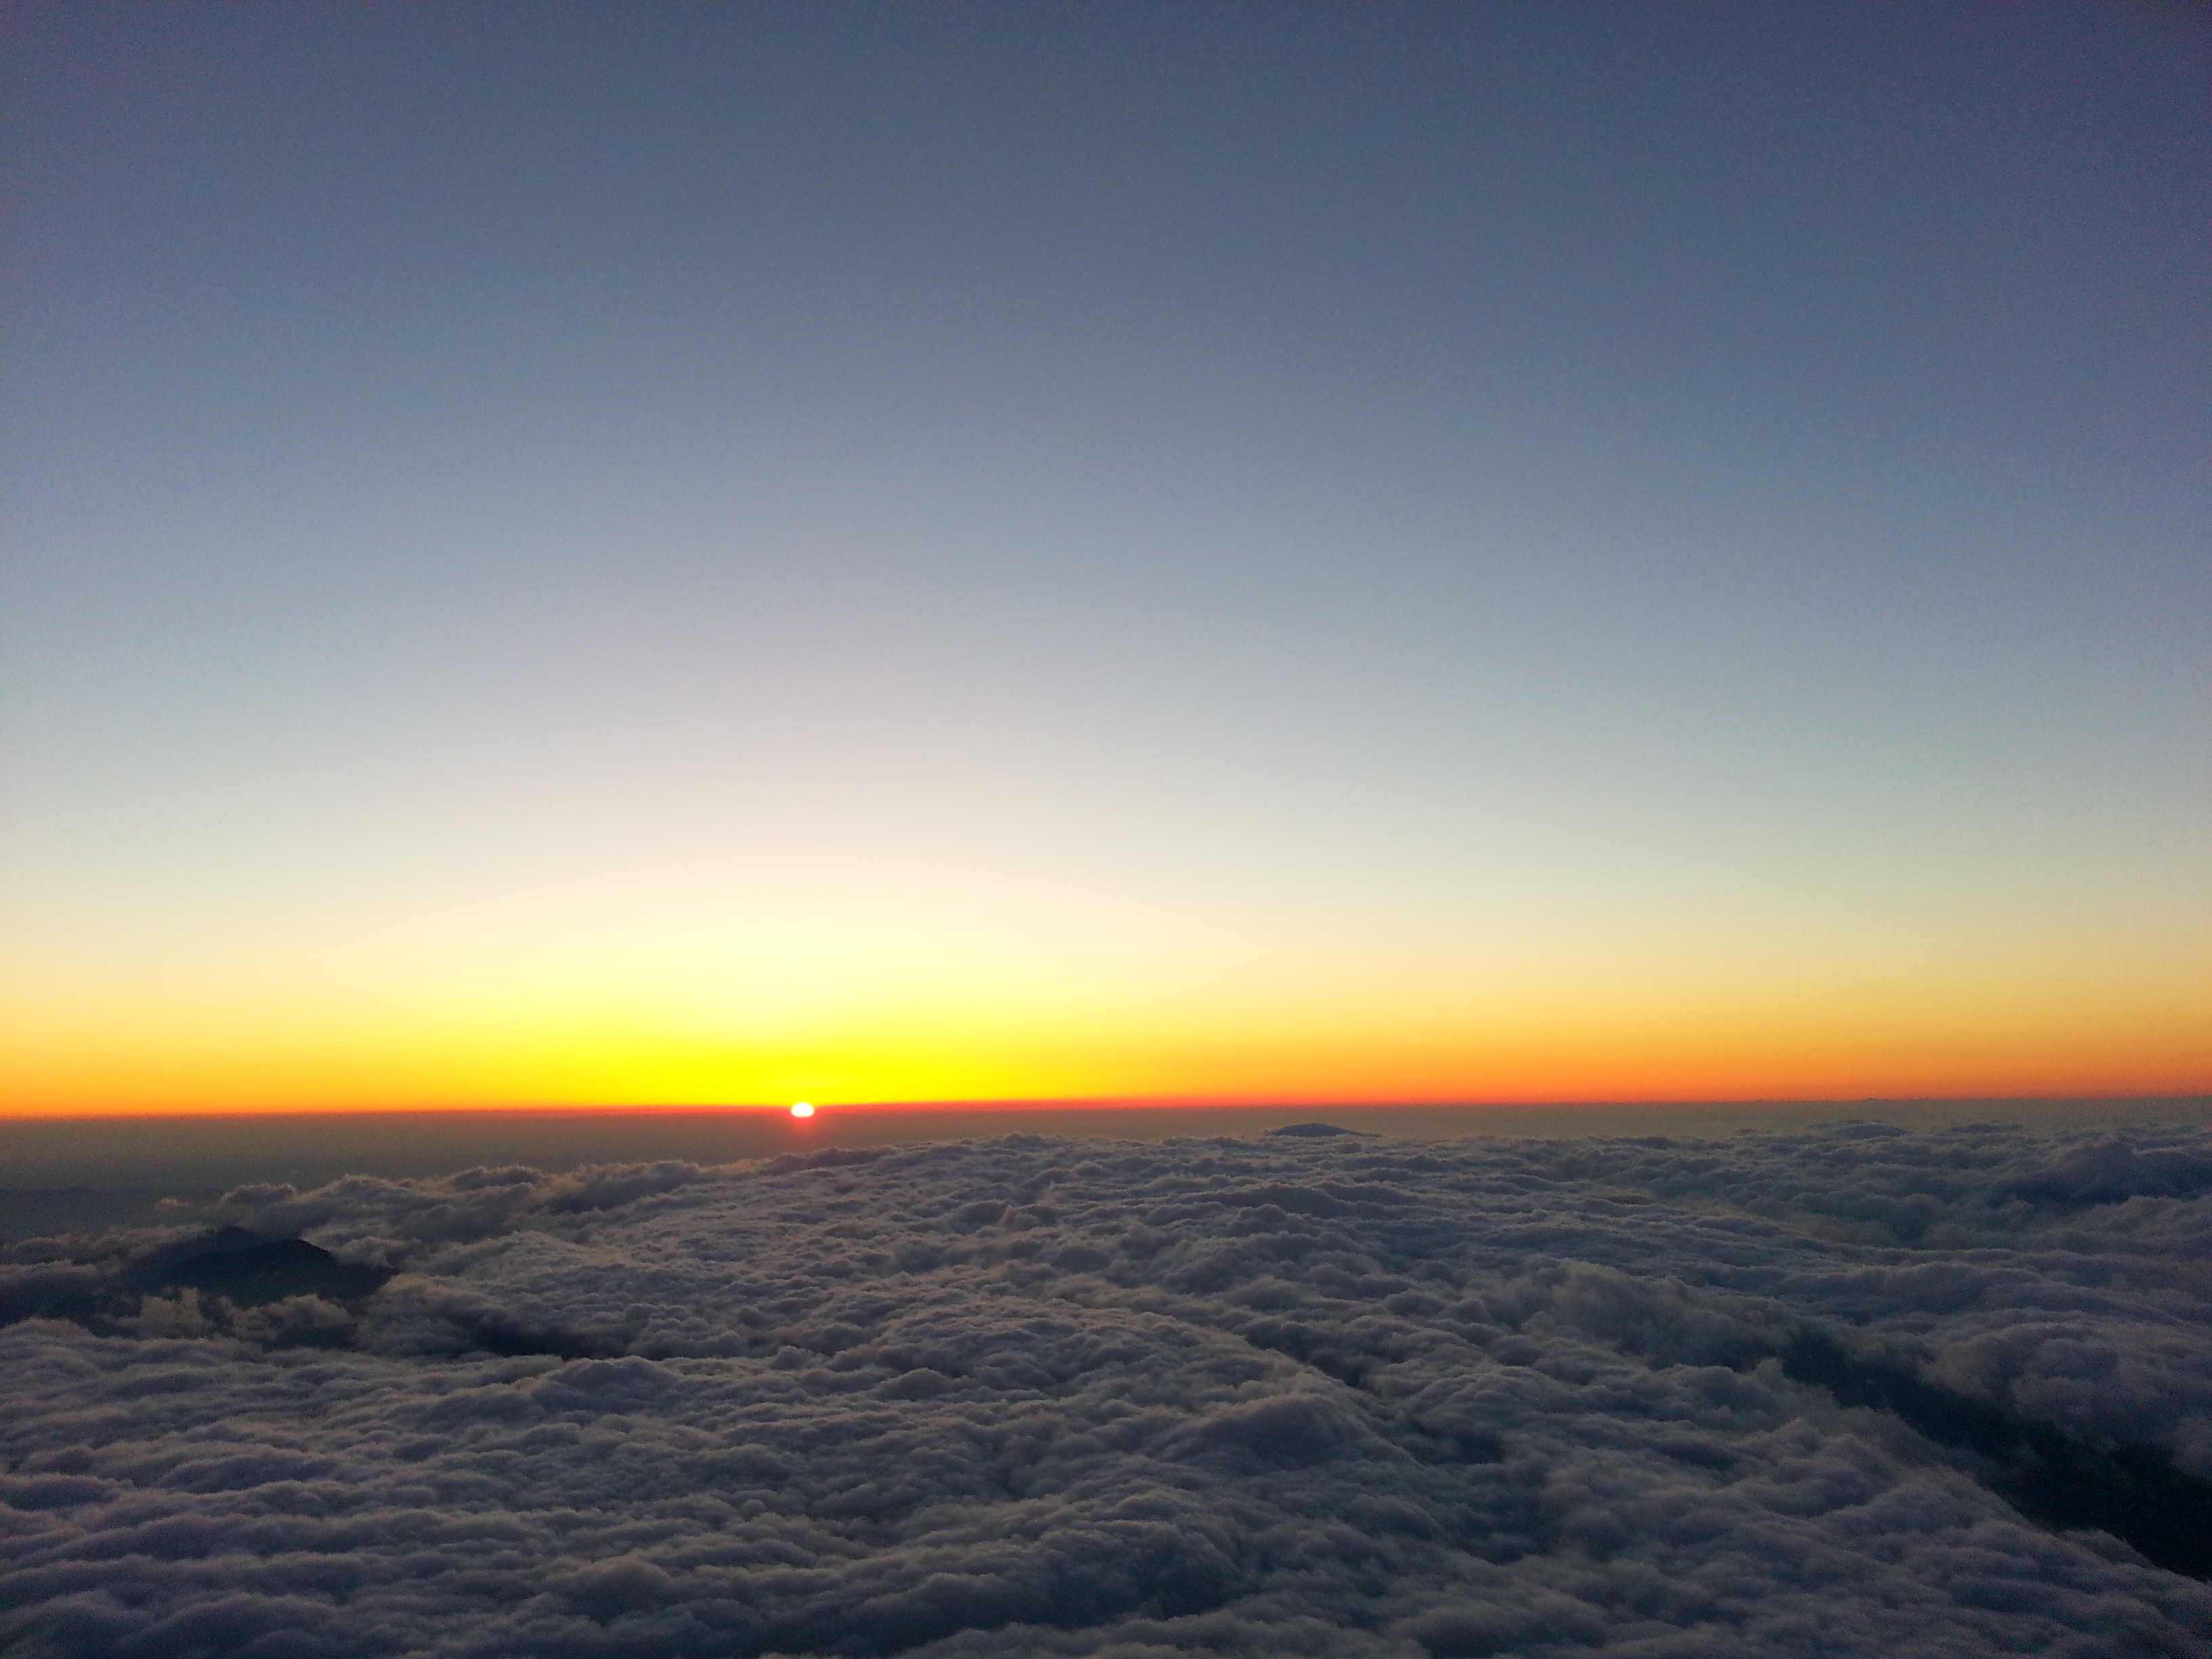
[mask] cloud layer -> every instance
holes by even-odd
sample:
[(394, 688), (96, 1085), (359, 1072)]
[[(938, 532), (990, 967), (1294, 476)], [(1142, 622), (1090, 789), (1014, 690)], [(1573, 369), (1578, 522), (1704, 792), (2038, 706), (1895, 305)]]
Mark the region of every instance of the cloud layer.
[(1023, 1136), (704, 1168), (680, 1163), (239, 1190), (227, 1266), (175, 1233), (30, 1243), (11, 1251), (3, 1449), (9, 1652), (33, 1659), (914, 1655), (1683, 1656), (2199, 1655), (2212, 1650), (2212, 1591), (2190, 1576), (2212, 1474), (2212, 1132), (2063, 1139), (1989, 1126), (1922, 1134), (1852, 1124), (1789, 1136), (1442, 1144), (1322, 1135), (1140, 1144)]

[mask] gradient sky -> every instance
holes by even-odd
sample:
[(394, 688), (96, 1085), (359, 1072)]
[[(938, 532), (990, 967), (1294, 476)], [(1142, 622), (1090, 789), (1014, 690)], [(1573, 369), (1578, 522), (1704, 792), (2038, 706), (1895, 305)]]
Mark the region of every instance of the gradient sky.
[(13, 5), (5, 16), (8, 234), (0, 1097), (12, 1113), (485, 1103), (1092, 1097), (1451, 1100), (2185, 1092), (2212, 1089), (2212, 13), (2151, 4), (532, 4)]

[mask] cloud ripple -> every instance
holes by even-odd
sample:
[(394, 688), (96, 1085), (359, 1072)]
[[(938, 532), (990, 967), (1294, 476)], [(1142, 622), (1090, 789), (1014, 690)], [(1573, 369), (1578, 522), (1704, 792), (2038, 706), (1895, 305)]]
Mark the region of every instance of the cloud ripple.
[[(174, 1232), (31, 1243), (12, 1251), (1, 1443), (10, 1652), (24, 1659), (980, 1655), (1613, 1656), (2201, 1655), (2212, 1650), (2212, 1591), (2185, 1573), (2212, 1465), (2212, 1133), (2170, 1131), (2069, 1140), (1989, 1126), (1917, 1135), (1851, 1124), (1787, 1136), (1433, 1144), (1323, 1136), (1139, 1144), (1018, 1137), (708, 1168), (677, 1164), (240, 1189), (228, 1213), (254, 1240), (307, 1240), (222, 1275)], [(2172, 1503), (2127, 1543), (2033, 1496), (2057, 1478), (2147, 1480)]]

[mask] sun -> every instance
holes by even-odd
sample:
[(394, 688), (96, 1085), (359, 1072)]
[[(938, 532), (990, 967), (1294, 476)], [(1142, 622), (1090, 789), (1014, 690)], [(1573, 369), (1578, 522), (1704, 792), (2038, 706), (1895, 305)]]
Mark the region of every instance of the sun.
[(811, 1117), (815, 1113), (815, 1109), (811, 1103), (802, 1101), (793, 1105), (790, 1109), (790, 1115), (795, 1118), (804, 1119)]

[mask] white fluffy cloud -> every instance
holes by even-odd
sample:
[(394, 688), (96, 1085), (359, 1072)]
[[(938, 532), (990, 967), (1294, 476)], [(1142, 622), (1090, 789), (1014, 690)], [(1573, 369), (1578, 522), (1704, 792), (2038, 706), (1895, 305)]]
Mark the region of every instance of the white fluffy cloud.
[(704, 1169), (682, 1164), (241, 1189), (228, 1202), (240, 1224), (388, 1275), (373, 1295), (264, 1292), (248, 1307), (143, 1265), (161, 1235), (19, 1246), (11, 1295), (49, 1312), (3, 1331), (8, 1650), (22, 1659), (980, 1655), (1613, 1656), (2201, 1655), (2212, 1650), (2212, 1592), (2103, 1531), (2060, 1526), (2100, 1480), (2132, 1497), (2144, 1548), (2186, 1555), (2212, 1473), (2212, 1133), (2063, 1141), (1990, 1127), (1912, 1135), (1861, 1127), (1729, 1140), (1418, 1143), (1341, 1137), (1138, 1144), (1017, 1137)]

